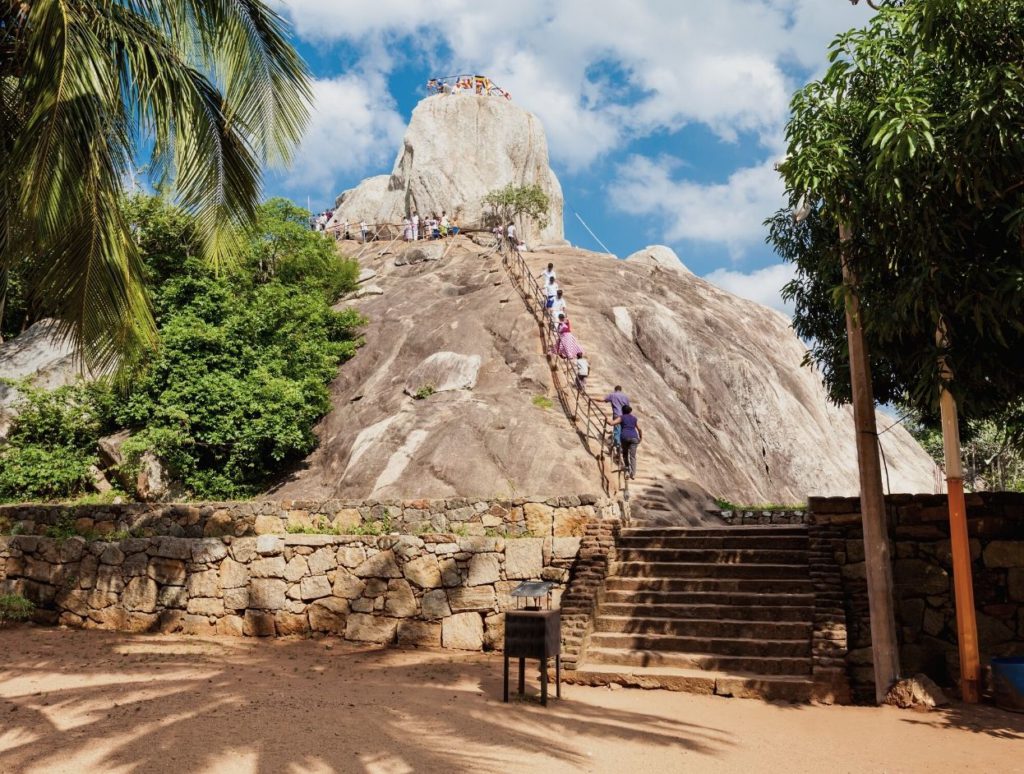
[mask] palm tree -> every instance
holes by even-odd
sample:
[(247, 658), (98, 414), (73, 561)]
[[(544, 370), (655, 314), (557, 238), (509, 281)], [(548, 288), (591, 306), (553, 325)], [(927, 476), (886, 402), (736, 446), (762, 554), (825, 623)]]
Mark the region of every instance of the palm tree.
[(238, 235), (252, 222), (261, 197), (262, 164), (286, 163), (306, 124), (310, 94), (308, 69), (288, 40), (286, 22), (261, 0), (0, 0), (0, 309), (10, 268), (28, 265), (26, 281), (34, 306), (59, 319), (89, 367), (103, 370), (145, 351), (155, 340), (155, 328), (141, 277), (141, 266), (121, 204), (122, 190), (138, 158), (148, 156), (155, 183), (171, 189), (181, 205), (196, 214), (208, 258), (215, 266), (230, 258)]

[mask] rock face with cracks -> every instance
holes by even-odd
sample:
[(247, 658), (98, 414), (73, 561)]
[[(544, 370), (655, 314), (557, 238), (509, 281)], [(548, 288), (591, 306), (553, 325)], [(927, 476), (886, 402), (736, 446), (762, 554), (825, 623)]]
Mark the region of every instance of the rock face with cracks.
[(486, 211), (481, 201), (490, 191), (509, 185), (538, 185), (551, 200), (545, 228), (526, 222), (519, 223), (519, 234), (529, 244), (563, 242), (563, 199), (560, 184), (549, 166), (546, 138), (538, 118), (504, 98), (469, 95), (438, 95), (422, 100), (414, 111), (391, 175), (371, 177), (338, 197), (332, 224), (348, 222), (354, 237), (360, 222), (397, 224), (415, 211), (422, 217), (432, 214), (454, 216), (462, 228), (482, 228)]
[[(441, 260), (395, 267), (394, 255), (365, 251), (363, 265), (375, 270), (383, 295), (359, 299), (354, 305), (370, 319), (364, 346), (332, 385), (334, 408), (318, 427), (322, 445), (274, 495), (287, 497), (441, 497), (600, 490), (597, 464), (585, 451), (555, 396), (536, 324), (496, 257), (461, 237)], [(801, 502), (809, 495), (856, 494), (858, 482), (851, 409), (830, 406), (817, 374), (801, 365), (805, 349), (780, 313), (730, 294), (688, 272), (566, 247), (527, 256), (534, 274), (553, 261), (566, 296), (573, 327), (592, 362), (590, 392), (599, 398), (619, 383), (631, 397), (645, 435), (639, 451), (639, 472), (697, 483), (716, 496), (742, 503)], [(934, 462), (901, 426), (882, 435), (890, 491), (932, 492), (936, 483)], [(428, 380), (446, 390), (417, 401), (407, 393)], [(539, 395), (555, 400), (550, 410), (534, 403)], [(880, 430), (893, 422), (879, 415)]]

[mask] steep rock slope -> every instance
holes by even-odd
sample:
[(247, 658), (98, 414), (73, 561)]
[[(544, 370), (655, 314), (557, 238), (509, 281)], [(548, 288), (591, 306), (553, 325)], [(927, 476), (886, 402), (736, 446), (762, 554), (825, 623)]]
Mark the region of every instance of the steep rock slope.
[[(646, 465), (672, 475), (696, 481), (717, 496), (744, 503), (801, 501), (808, 495), (854, 494), (859, 490), (851, 409), (829, 405), (818, 375), (800, 364), (806, 350), (781, 313), (731, 294), (686, 271), (641, 260), (618, 261), (581, 250), (565, 249), (529, 258), (538, 271), (549, 261), (554, 262), (567, 298), (574, 327), (593, 360), (592, 385), (623, 385), (642, 419), (646, 437), (641, 453)], [(936, 486), (936, 468), (930, 457), (905, 430), (884, 413), (878, 413), (879, 431), (891, 428), (881, 436), (891, 492), (933, 492)]]
[[(539, 343), (537, 328), (494, 255), (482, 258), (483, 250), (464, 238), (440, 260), (395, 266), (396, 254), (377, 257), (379, 243), (364, 254), (367, 281), (384, 294), (366, 295), (350, 303), (369, 317), (365, 346), (347, 363), (332, 386), (334, 409), (320, 424), (321, 447), (308, 459), (308, 466), (277, 490), (284, 497), (429, 497), (600, 492), (595, 463), (585, 452), (559, 409), (534, 405), (534, 398), (551, 395), (549, 371)], [(435, 392), (421, 400), (412, 396), (429, 388)], [(342, 243), (354, 255), (359, 245)]]
[[(396, 255), (376, 256), (379, 246), (364, 252), (363, 265), (377, 272), (371, 280), (383, 293), (354, 301), (371, 318), (366, 345), (333, 384), (334, 409), (320, 425), (322, 445), (278, 492), (281, 496), (424, 497), (599, 491), (598, 471), (558, 407), (547, 411), (532, 404), (535, 396), (552, 393), (537, 328), (495, 257), (481, 258), (482, 250), (461, 239), (439, 260), (396, 266)], [(554, 262), (568, 299), (570, 316), (593, 363), (592, 388), (597, 394), (619, 382), (630, 393), (646, 434), (640, 455), (641, 471), (698, 483), (716, 495), (739, 502), (800, 501), (808, 495), (854, 494), (858, 489), (851, 411), (829, 406), (817, 376), (800, 364), (805, 349), (779, 313), (727, 293), (687, 272), (566, 248), (528, 256), (537, 274), (548, 261)], [(901, 427), (883, 435), (891, 491), (933, 491), (934, 467), (929, 457)], [(429, 385), (438, 391), (421, 401), (409, 396)], [(882, 429), (892, 423), (880, 416)]]
[(485, 213), (480, 201), (488, 192), (511, 183), (517, 185), (538, 184), (550, 198), (547, 226), (541, 230), (528, 223), (520, 223), (521, 233), (528, 243), (555, 243), (563, 241), (563, 199), (560, 184), (549, 166), (546, 137), (538, 118), (503, 97), (461, 95), (436, 95), (421, 101), (414, 111), (390, 177), (377, 175), (338, 196), (333, 223), (400, 223), (403, 217), (417, 210), (421, 217), (431, 213), (455, 215), (462, 228), (480, 228)]

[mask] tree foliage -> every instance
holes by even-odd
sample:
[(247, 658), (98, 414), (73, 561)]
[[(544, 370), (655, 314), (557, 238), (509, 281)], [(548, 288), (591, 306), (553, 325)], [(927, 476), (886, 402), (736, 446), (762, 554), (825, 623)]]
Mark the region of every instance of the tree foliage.
[(197, 218), (157, 197), (136, 196), (123, 206), (139, 248), (158, 327), (159, 345), (128, 384), (67, 388), (51, 393), (29, 391), (0, 462), (0, 498), (54, 499), (70, 497), (87, 490), (89, 465), (96, 461), (96, 444), (100, 434), (124, 427), (134, 433), (123, 449), (129, 474), (146, 450), (155, 453), (192, 495), (202, 498), (230, 498), (254, 495), (315, 447), (314, 425), (331, 406), (327, 385), (359, 345), (360, 316), (351, 310), (333, 311), (332, 305), (339, 294), (356, 287), (358, 266), (338, 257), (332, 240), (303, 226), (308, 213), (283, 200), (269, 200), (256, 213), (257, 228), (224, 271), (215, 272), (203, 258)]
[(18, 412), (0, 449), (0, 501), (67, 499), (87, 490), (91, 481), (90, 466), (96, 463), (96, 443), (103, 432), (111, 429), (111, 393), (101, 385), (88, 385), (81, 383), (49, 391), (15, 383), (19, 393)]
[(483, 203), (490, 208), (491, 221), (496, 225), (504, 226), (522, 217), (532, 220), (539, 228), (545, 228), (548, 224), (547, 214), (550, 204), (550, 199), (540, 186), (535, 184), (519, 186), (510, 183), (503, 188), (491, 191), (483, 198)]
[(237, 253), (241, 232), (252, 224), (260, 199), (261, 164), (285, 161), (304, 128), (310, 94), (307, 68), (287, 39), (285, 22), (264, 0), (37, 0), (0, 4), (0, 300), (8, 277), (19, 278), (29, 307), (61, 320), (88, 364), (101, 370), (150, 347), (156, 338), (142, 279), (142, 266), (121, 201), (122, 184), (143, 152), (150, 156), (156, 181), (173, 189), (181, 205), (192, 214), (202, 254), (216, 266)]
[[(883, 9), (867, 27), (840, 35), (831, 46), (829, 71), (794, 95), (787, 133), (790, 154), (781, 166), (792, 208), (809, 213), (800, 224), (781, 211), (769, 221), (769, 242), (797, 267), (797, 276), (784, 293), (795, 302), (794, 329), (812, 343), (809, 358), (821, 368), (833, 399), (850, 399), (838, 233), (841, 221), (852, 228), (848, 254), (855, 275), (879, 402), (905, 401), (928, 421), (934, 414), (940, 381), (939, 358), (946, 358), (955, 377), (948, 385), (969, 419), (997, 418), (1021, 427), (1020, 397), (1024, 376), (1024, 49), (1024, 0), (931, 0)], [(935, 336), (940, 324), (948, 338), (943, 344)]]

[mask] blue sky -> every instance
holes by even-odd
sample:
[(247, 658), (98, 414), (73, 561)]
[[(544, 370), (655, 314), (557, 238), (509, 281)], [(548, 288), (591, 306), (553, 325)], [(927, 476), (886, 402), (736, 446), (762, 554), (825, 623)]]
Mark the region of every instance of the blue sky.
[(823, 70), (827, 45), (836, 33), (864, 23), (871, 11), (843, 0), (635, 0), (627, 4), (605, 0), (522, 0), (502, 4), (462, 0), (348, 2), (336, 0), (284, 0), (278, 4), (293, 24), (294, 40), (314, 73), (315, 107), (309, 130), (292, 168), (271, 173), (267, 190), (323, 210), (341, 192), (370, 175), (389, 172), (411, 113), (431, 76), (471, 71), (484, 73), (511, 92), (514, 101), (539, 116), (546, 129), (553, 166), (566, 198), (565, 237), (584, 248), (600, 249), (573, 214), (578, 212), (610, 250), (623, 257), (649, 244), (669, 244), (691, 270), (738, 294), (781, 308), (778, 290), (791, 273), (764, 244), (761, 221), (782, 204), (782, 187), (771, 166), (784, 153), (783, 132), (791, 92)]

